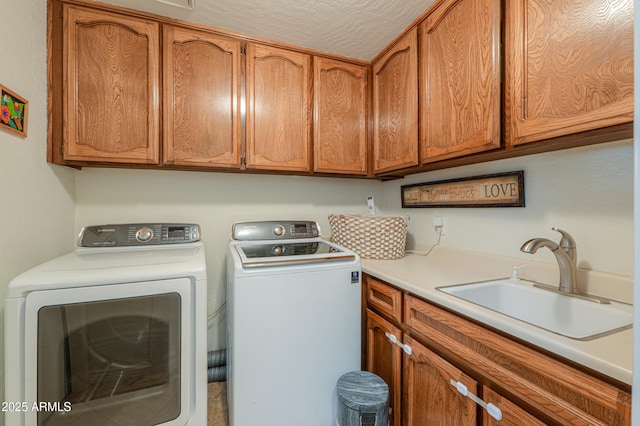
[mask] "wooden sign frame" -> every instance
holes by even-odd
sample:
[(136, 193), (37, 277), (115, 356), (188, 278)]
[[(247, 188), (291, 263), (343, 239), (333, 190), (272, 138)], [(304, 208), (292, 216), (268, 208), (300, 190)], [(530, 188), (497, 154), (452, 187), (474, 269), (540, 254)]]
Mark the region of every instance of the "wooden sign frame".
[(525, 207), (524, 184), (524, 170), (511, 172), (485, 175), (401, 186), (402, 208), (423, 208), (444, 207), (463, 208), (486, 207)]

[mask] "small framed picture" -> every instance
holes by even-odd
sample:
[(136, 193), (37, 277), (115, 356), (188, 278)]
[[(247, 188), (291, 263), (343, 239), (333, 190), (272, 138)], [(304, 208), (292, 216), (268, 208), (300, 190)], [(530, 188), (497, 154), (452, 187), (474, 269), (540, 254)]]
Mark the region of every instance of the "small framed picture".
[(27, 137), (28, 102), (21, 96), (2, 85), (0, 85), (0, 129), (16, 134), (23, 137)]

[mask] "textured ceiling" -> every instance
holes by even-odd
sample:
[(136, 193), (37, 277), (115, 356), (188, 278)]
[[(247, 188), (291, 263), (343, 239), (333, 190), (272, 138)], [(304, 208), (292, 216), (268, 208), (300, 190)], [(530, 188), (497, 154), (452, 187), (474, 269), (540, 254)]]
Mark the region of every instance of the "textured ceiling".
[[(241, 33), (247, 35), (368, 61), (372, 59), (431, 5), (434, 0), (232, 0), (103, 0), (108, 3)], [(169, 1), (182, 5), (193, 4), (193, 10), (168, 4)]]

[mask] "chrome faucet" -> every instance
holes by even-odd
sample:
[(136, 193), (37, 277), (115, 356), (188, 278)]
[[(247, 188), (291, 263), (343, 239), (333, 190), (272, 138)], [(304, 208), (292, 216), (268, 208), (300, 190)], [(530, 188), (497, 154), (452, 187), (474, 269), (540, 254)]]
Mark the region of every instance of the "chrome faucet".
[(526, 253), (536, 253), (539, 248), (545, 247), (552, 251), (555, 256), (558, 263), (560, 276), (559, 283), (559, 291), (563, 293), (578, 293), (576, 275), (576, 244), (574, 239), (566, 232), (553, 226), (552, 230), (561, 233), (562, 237), (558, 244), (544, 238), (537, 238), (529, 240), (523, 244), (520, 250)]

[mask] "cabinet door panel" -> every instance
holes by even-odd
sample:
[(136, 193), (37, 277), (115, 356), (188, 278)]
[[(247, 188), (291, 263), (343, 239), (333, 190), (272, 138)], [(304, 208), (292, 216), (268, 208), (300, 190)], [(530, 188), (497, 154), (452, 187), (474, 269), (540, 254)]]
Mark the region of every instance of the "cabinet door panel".
[(404, 343), (412, 348), (412, 355), (404, 355), (403, 395), (406, 403), (403, 411), (404, 425), (440, 425), (463, 426), (476, 426), (477, 406), (475, 402), (459, 393), (449, 382), (452, 379), (465, 385), (470, 393), (477, 395), (477, 382), (448, 362), (410, 337), (405, 335)]
[(500, 80), (500, 26), (501, 0), (445, 0), (435, 9), (420, 26), (421, 48), (421, 162), (430, 162), (500, 147), (500, 121), (501, 117), (500, 102), (501, 91)]
[(394, 334), (399, 341), (402, 337), (402, 331), (397, 327), (370, 310), (367, 310), (367, 335), (366, 362), (367, 370), (379, 376), (386, 382), (389, 387), (389, 421), (390, 426), (400, 426), (401, 414), (401, 374), (401, 348), (391, 343), (385, 333)]
[(247, 135), (246, 160), (248, 168), (277, 170), (310, 171), (311, 127), (311, 56), (304, 54), (251, 43), (247, 45)]
[(164, 160), (165, 164), (188, 165), (201, 165), (217, 167), (240, 167), (240, 45), (239, 41), (186, 29), (164, 26)]
[(158, 164), (159, 157), (159, 25), (154, 22), (104, 12), (72, 7), (65, 5), (65, 39), (63, 55), (66, 97), (64, 104), (64, 159), (69, 161), (84, 161)]
[(367, 174), (367, 68), (321, 57), (314, 57), (314, 100), (315, 106), (314, 129), (314, 170), (322, 172), (356, 174)]
[(491, 403), (500, 409), (502, 413), (502, 420), (499, 421), (489, 415), (487, 411), (483, 409), (483, 425), (486, 426), (543, 426), (547, 425), (511, 401), (489, 388), (484, 387), (483, 390), (483, 400), (488, 403)]
[(505, 41), (505, 112), (506, 116), (505, 129), (508, 144), (515, 145), (633, 121), (633, 34), (634, 6), (632, 0), (574, 0), (570, 1), (544, 0), (511, 0), (506, 2)]
[(386, 54), (373, 65), (373, 102), (374, 124), (374, 173), (380, 173), (418, 165), (418, 139), (417, 50), (417, 30), (414, 28)]

